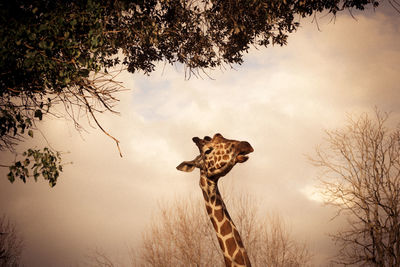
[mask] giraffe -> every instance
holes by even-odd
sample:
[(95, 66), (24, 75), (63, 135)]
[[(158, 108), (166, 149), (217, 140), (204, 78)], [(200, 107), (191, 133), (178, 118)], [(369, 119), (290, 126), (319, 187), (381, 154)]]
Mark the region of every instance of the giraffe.
[(241, 266), (250, 267), (251, 265), (248, 256), (236, 227), (231, 218), (227, 210), (218, 188), (218, 180), (229, 172), (237, 162), (242, 163), (248, 159), (248, 154), (254, 151), (250, 144), (245, 141), (239, 141), (226, 139), (221, 134), (217, 133), (213, 138), (206, 136), (202, 139), (195, 137), (192, 139), (199, 149), (200, 153), (193, 161), (185, 161), (178, 165), (177, 169), (182, 171), (189, 172), (193, 171), (196, 167), (200, 169), (200, 184), (205, 202), (206, 209), (216, 233), (217, 238), (224, 257), (226, 267)]

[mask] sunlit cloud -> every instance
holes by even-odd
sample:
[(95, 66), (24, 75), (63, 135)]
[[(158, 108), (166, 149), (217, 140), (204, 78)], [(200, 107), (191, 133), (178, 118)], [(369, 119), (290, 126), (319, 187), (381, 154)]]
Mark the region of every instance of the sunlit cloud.
[(305, 195), (308, 199), (319, 203), (324, 203), (325, 197), (315, 186), (307, 185), (306, 186), (300, 189), (300, 192)]

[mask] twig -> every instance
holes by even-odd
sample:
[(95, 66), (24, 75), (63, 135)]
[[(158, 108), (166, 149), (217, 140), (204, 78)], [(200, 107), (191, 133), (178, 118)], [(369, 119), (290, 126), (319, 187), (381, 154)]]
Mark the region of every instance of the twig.
[(105, 134), (115, 141), (121, 158), (122, 156), (122, 155), (119, 144), (120, 142), (120, 141), (111, 135), (106, 131), (104, 129), (100, 124), (94, 114), (90, 105), (87, 100), (85, 96), (83, 95), (82, 97), (86, 104), (88, 110), (98, 127), (102, 130), (104, 134)]

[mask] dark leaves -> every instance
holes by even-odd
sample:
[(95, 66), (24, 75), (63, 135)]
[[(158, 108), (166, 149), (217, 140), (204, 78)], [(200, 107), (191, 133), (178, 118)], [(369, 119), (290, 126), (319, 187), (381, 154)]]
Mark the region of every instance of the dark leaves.
[(22, 154), (25, 158), (23, 162), (19, 161), (15, 162), (12, 166), (9, 167), (8, 179), (12, 184), (16, 178), (21, 179), (25, 184), (28, 177), (33, 177), (36, 182), (40, 174), (44, 179), (48, 181), (51, 187), (55, 186), (59, 176), (62, 171), (61, 158), (59, 153), (55, 152), (50, 149), (46, 147), (42, 150), (34, 149), (29, 149)]
[(41, 110), (36, 110), (34, 114), (34, 117), (40, 119), (38, 120), (42, 120), (42, 118), (43, 114)]

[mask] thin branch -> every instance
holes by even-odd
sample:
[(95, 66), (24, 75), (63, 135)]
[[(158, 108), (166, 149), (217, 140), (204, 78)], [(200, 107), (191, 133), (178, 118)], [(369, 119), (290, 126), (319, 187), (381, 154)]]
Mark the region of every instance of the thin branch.
[(120, 141), (111, 135), (106, 131), (104, 129), (98, 121), (92, 110), (92, 109), (89, 103), (86, 98), (86, 96), (82, 96), (82, 97), (86, 104), (87, 109), (91, 115), (91, 116), (94, 120), (97, 125), (103, 132), (105, 134), (115, 141), (120, 155), (121, 158), (122, 156), (121, 150), (119, 145)]

